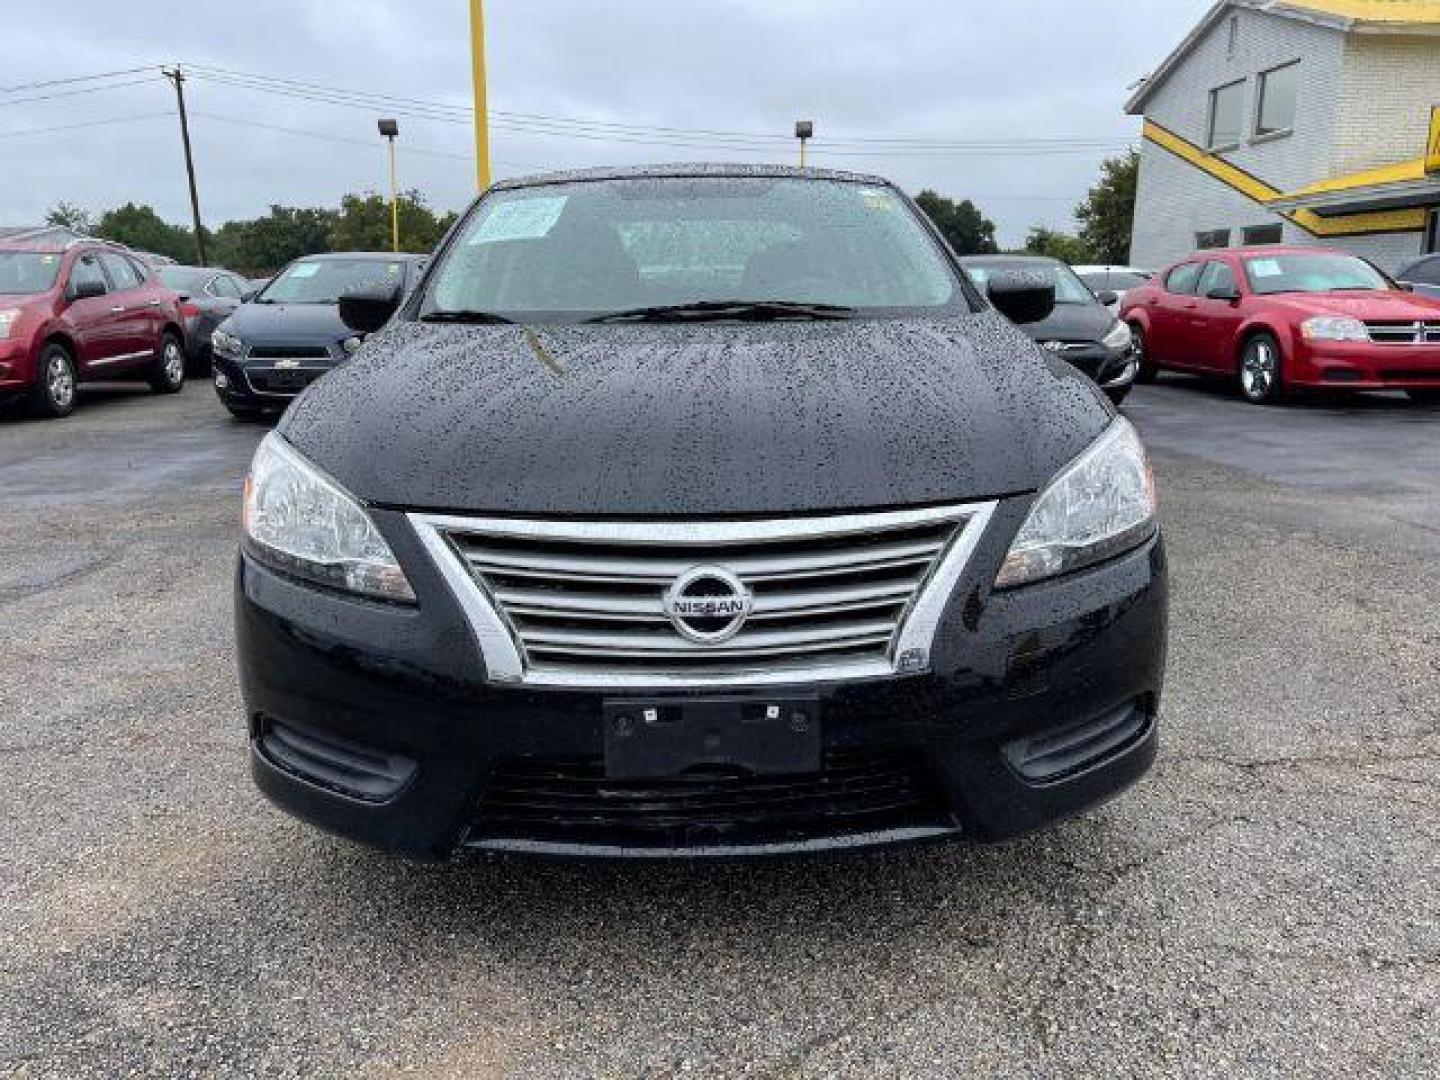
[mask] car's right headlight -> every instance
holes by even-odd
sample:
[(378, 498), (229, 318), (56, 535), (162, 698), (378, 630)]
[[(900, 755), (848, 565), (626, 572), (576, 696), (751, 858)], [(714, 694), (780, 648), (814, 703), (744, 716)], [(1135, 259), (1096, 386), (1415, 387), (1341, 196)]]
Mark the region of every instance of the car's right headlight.
[(9, 338), (13, 324), (19, 320), (21, 313), (20, 309), (0, 309), (0, 339), (4, 339)]
[(292, 448), (278, 433), (272, 432), (262, 441), (255, 455), (245, 484), (243, 526), (249, 552), (260, 561), (287, 573), (335, 588), (392, 601), (414, 602), (414, 592), (388, 545), (365, 510), (343, 488)]
[(236, 336), (222, 329), (216, 329), (212, 334), (211, 343), (213, 350), (222, 355), (232, 357), (239, 357), (243, 350), (243, 342)]
[(1059, 575), (1114, 557), (1146, 540), (1154, 531), (1157, 502), (1153, 476), (1144, 448), (1132, 425), (1122, 417), (1114, 420), (1104, 433), (1049, 484), (1036, 501), (1012, 545), (997, 577), (996, 588), (1008, 588)]

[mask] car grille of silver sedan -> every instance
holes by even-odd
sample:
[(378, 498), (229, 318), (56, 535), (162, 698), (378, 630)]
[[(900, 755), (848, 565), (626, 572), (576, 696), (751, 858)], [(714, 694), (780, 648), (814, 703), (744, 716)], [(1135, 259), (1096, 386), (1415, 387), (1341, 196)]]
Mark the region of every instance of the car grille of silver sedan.
[(664, 522), (486, 519), (414, 513), (409, 518), (467, 614), (492, 681), (589, 688), (757, 685), (876, 677), (927, 670), (937, 623), (996, 506), (993, 502), (902, 511), (769, 520)]

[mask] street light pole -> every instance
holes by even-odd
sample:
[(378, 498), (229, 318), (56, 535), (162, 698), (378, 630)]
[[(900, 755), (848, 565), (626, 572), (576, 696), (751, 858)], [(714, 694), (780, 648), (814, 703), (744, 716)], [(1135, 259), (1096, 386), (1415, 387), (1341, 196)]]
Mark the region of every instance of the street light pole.
[(380, 119), (377, 124), (380, 134), (388, 140), (389, 151), (390, 200), (392, 224), (392, 250), (398, 253), (400, 249), (398, 217), (398, 195), (396, 179), (395, 148), (395, 140), (398, 133), (398, 122), (393, 119)]
[(483, 0), (470, 0), (470, 17), (472, 44), (472, 78), (473, 82), (477, 180), (478, 189), (483, 193), (491, 184), (490, 151), (489, 147), (483, 6)]
[(795, 135), (799, 142), (799, 164), (803, 169), (806, 165), (806, 148), (808, 140), (813, 137), (814, 126), (813, 121), (803, 120), (795, 122)]

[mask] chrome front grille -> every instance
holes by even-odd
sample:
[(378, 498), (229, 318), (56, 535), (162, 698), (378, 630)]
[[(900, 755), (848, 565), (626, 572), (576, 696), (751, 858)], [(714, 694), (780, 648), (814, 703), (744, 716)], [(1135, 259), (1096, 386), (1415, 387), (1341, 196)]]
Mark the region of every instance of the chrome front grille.
[(1365, 324), (1371, 341), (1380, 344), (1440, 344), (1440, 321), (1416, 321), (1406, 322), (1384, 321), (1369, 321)]
[[(680, 522), (529, 521), (414, 514), (410, 518), (466, 610), (493, 681), (572, 686), (742, 685), (876, 676), (927, 669), (936, 622), (993, 510), (991, 503), (896, 512), (763, 521)], [(717, 642), (691, 640), (666, 613), (665, 595), (684, 574), (701, 567), (719, 568), (736, 578), (751, 595), (750, 610), (733, 636)]]

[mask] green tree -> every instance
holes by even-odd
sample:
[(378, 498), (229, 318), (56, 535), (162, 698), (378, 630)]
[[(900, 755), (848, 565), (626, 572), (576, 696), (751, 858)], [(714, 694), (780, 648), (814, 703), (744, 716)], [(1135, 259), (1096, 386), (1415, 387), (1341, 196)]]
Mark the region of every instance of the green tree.
[[(331, 225), (329, 239), (333, 251), (389, 251), (392, 243), (391, 212), (388, 197), (370, 191), (364, 194), (350, 194), (342, 197), (340, 210)], [(442, 219), (430, 210), (418, 189), (402, 192), (397, 200), (401, 249), (408, 252), (430, 252), (443, 234)]]
[(189, 262), (196, 258), (196, 250), (190, 230), (166, 222), (149, 206), (127, 202), (122, 206), (105, 211), (96, 225), (93, 235), (121, 243), (138, 250), (167, 256), (181, 262)]
[(212, 245), (213, 257), (217, 263), (252, 276), (270, 275), (297, 257), (330, 251), (330, 233), (337, 216), (334, 210), (323, 208), (288, 207), (272, 204), (267, 214), (253, 219), (227, 222), (216, 231)]
[(1101, 177), (1074, 212), (1080, 225), (1080, 237), (1088, 246), (1098, 262), (1124, 265), (1129, 259), (1140, 158), (1138, 151), (1133, 148), (1122, 155), (1105, 160), (1101, 166)]
[(921, 191), (915, 200), (931, 219), (958, 255), (991, 254), (999, 251), (995, 240), (995, 227), (970, 200), (954, 201), (928, 189)]
[(91, 235), (95, 227), (94, 217), (91, 212), (71, 202), (61, 200), (45, 214), (45, 224), (66, 227), (82, 235)]
[(1030, 230), (1025, 242), (1024, 253), (1045, 256), (1058, 259), (1070, 265), (1083, 264), (1095, 261), (1093, 253), (1085, 241), (1074, 235), (1040, 225), (1034, 225)]

